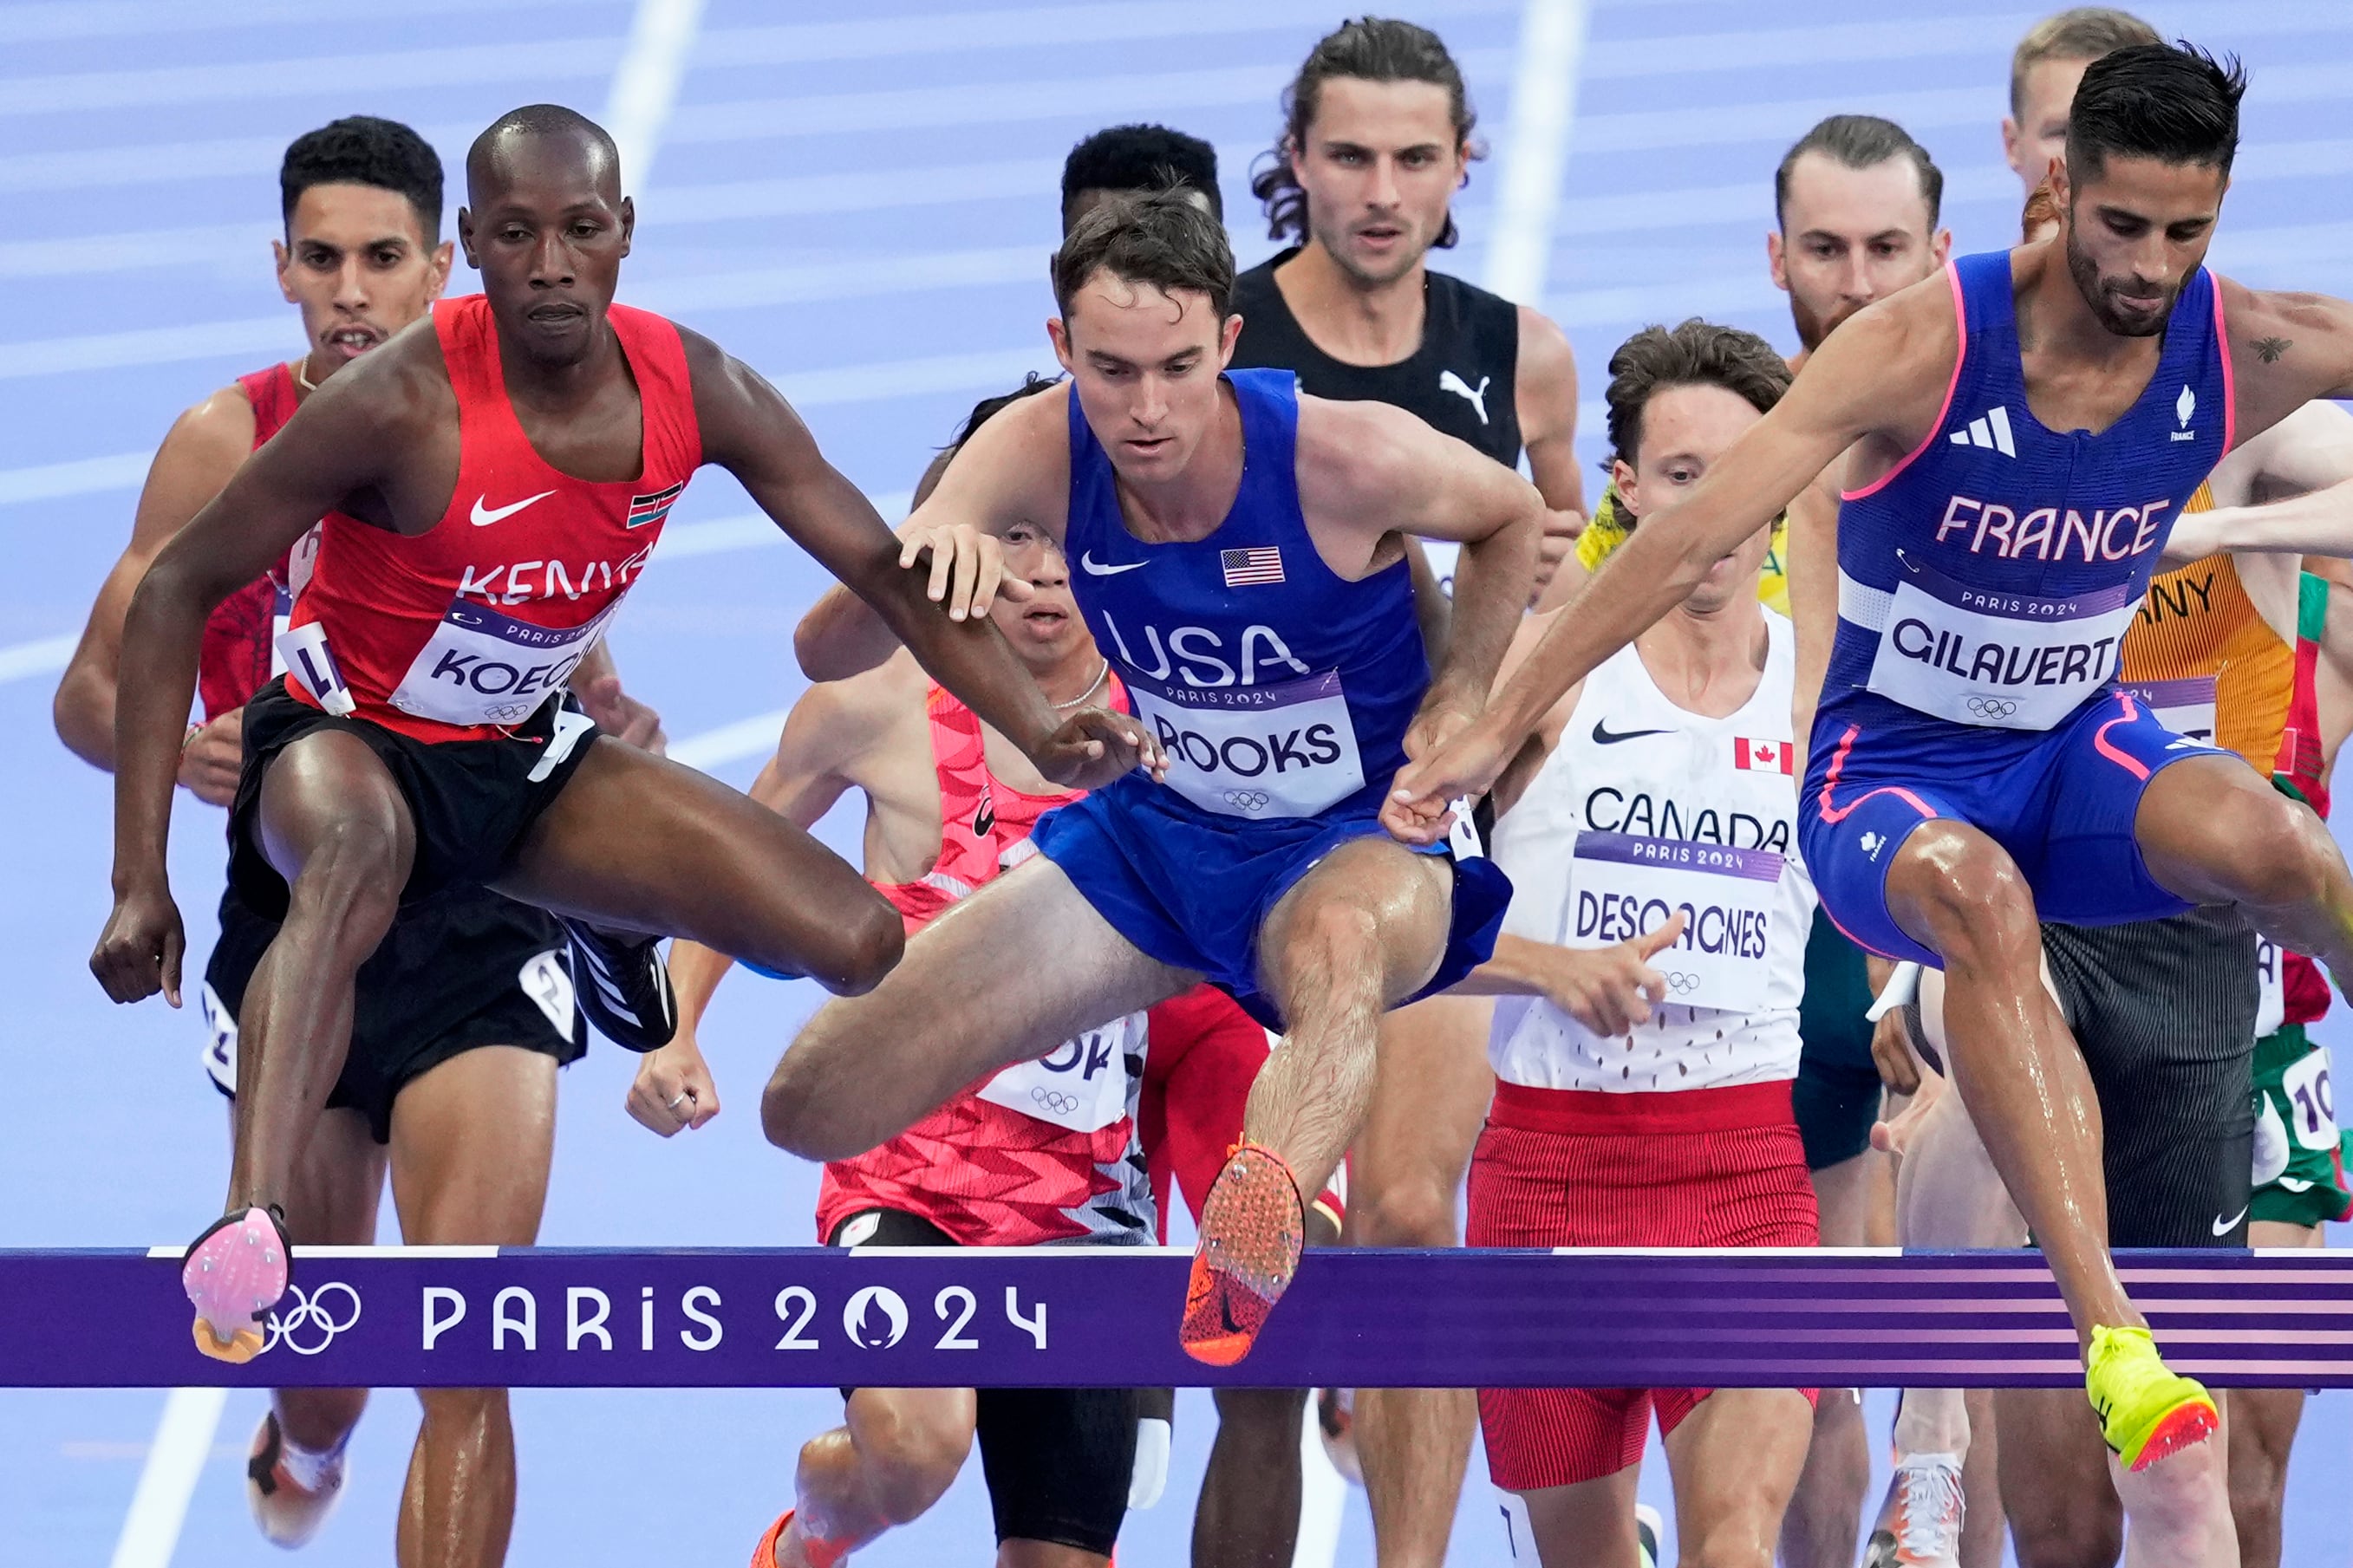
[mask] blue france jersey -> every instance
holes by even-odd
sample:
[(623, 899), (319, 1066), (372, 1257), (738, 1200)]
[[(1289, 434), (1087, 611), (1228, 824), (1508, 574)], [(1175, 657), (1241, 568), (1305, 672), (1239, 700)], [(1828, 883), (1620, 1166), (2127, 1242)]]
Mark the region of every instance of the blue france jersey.
[[(1404, 757), (1401, 741), (1430, 680), (1404, 561), (1353, 583), (1333, 574), (1317, 551), (1302, 516), (1294, 462), (1299, 401), (1293, 372), (1265, 369), (1230, 372), (1245, 442), (1243, 475), (1232, 507), (1217, 531), (1197, 542), (1146, 543), (1134, 537), (1123, 521), (1113, 468), (1072, 395), (1070, 399), (1071, 489), (1064, 546), (1076, 600), (1095, 639), (1128, 686), (1138, 717), (1154, 730), (1169, 756), (1168, 790), (1198, 814), (1247, 822), (1375, 812)], [(1155, 791), (1149, 780), (1134, 773), (1112, 788)]]
[(1821, 709), (1884, 731), (1940, 728), (1936, 721), (2027, 731), (2049, 731), (2110, 684), (2121, 645), (2176, 516), (2232, 443), (2232, 378), (2217, 280), (2201, 268), (2184, 287), (2170, 315), (2157, 371), (2137, 401), (2105, 432), (2052, 432), (2030, 411), (2020, 354), (2009, 252), (1960, 258), (1947, 268), (1962, 325), (1961, 351), (1942, 415), (1926, 442), (1880, 482), (1845, 496), (1839, 521), (1839, 624)]

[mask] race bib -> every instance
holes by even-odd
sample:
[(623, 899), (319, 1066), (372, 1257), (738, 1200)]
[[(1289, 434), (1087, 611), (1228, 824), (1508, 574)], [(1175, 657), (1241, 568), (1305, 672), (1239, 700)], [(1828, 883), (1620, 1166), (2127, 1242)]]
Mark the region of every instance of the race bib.
[(2106, 680), (2117, 663), (2120, 642), (2137, 610), (2137, 596), (2127, 583), (2080, 595), (2043, 598), (1967, 587), (1928, 569), (1915, 566), (1894, 589), (1867, 688), (1916, 710), (1963, 724), (2033, 731), (2051, 730)]
[(1190, 689), (1126, 676), (1138, 717), (1151, 726), (1169, 759), (1166, 783), (1193, 804), (1208, 811), (1255, 820), (1311, 816), (1362, 788), (1365, 774), (1337, 671), (1279, 685)]
[(2297, 1145), (2308, 1151), (2327, 1151), (2338, 1148), (2339, 1133), (2334, 1111), (2329, 1053), (2326, 1047), (2317, 1047), (2284, 1069), (2281, 1092), (2287, 1104), (2290, 1128)]
[(2259, 1001), (2254, 1037), (2261, 1039), (2277, 1031), (2284, 1024), (2284, 955), (2276, 944), (2268, 939), (2257, 935), (2257, 954)]
[(1138, 1012), (1082, 1035), (1042, 1058), (1002, 1069), (976, 1091), (978, 1098), (1079, 1133), (1091, 1133), (1111, 1125), (1128, 1113), (1127, 1058), (1131, 1049), (1141, 1054), (1147, 1015)]
[(2216, 719), (2216, 679), (2210, 676), (2169, 680), (2124, 683), (2122, 689), (2149, 709), (2154, 717), (2171, 733), (2211, 746), (2215, 744)]
[(1578, 834), (1574, 849), (1569, 899), (1559, 940), (1564, 946), (1595, 948), (1621, 942), (1653, 930), (1680, 910), (1686, 921), (1679, 940), (1650, 961), (1670, 984), (1666, 1001), (1683, 1005), (1753, 1013), (1764, 1005), (1769, 973), (1769, 932), (1784, 858), (1778, 853), (1586, 830)]
[(594, 645), (612, 608), (576, 627), (556, 629), (518, 620), (487, 605), (462, 600), (453, 602), (390, 700), (392, 707), (425, 719), (459, 725), (515, 725), (527, 719), (554, 692), (559, 689)]

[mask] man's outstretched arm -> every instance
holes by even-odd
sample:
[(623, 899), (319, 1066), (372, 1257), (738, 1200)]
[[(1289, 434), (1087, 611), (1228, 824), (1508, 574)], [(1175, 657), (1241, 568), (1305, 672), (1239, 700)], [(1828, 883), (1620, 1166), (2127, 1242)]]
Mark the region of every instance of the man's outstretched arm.
[(1049, 778), (1068, 787), (1097, 788), (1138, 765), (1157, 765), (1158, 749), (1133, 721), (1095, 709), (1060, 721), (990, 621), (944, 616), (927, 596), (925, 575), (901, 568), (902, 544), (860, 492), (826, 461), (799, 417), (765, 380), (693, 333), (681, 333), (688, 347), (705, 458), (733, 472), (763, 510), (835, 576), (875, 608), (929, 674), (1031, 757)]
[(124, 621), (116, 700), (114, 911), (92, 960), (92, 970), (113, 1000), (131, 1003), (163, 989), (177, 1006), (182, 931), (169, 891), (164, 852), (184, 728), (195, 689), (201, 637), (206, 616), (223, 599), (267, 572), (324, 515), (357, 493), (392, 483), (387, 454), (406, 448), (412, 426), (433, 394), (432, 378), (395, 343), (333, 379), (305, 401), (282, 433), (253, 455), (162, 550), (140, 583)]
[(1646, 520), (1561, 612), (1533, 656), (1495, 695), (1482, 716), (1436, 752), (1402, 769), (1383, 816), (1394, 833), (1413, 842), (1433, 842), (1445, 832), (1447, 802), (1487, 788), (1527, 732), (1565, 691), (1685, 598), (1713, 564), (1768, 522), (1849, 446), (1890, 424), (1929, 423), (1935, 412), (1918, 413), (1928, 381), (1941, 395), (1957, 346), (1947, 285), (1932, 279), (1943, 299), (1924, 301), (1916, 289), (1863, 311), (1825, 342), (1776, 408), (1736, 443), (1683, 500)]

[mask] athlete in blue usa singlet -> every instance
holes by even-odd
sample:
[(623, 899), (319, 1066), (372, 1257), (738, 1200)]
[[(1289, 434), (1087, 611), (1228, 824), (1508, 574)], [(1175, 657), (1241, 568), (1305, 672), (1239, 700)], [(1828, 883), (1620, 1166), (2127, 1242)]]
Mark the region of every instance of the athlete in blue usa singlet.
[(2020, 355), (2009, 252), (1961, 258), (1948, 268), (1962, 343), (1942, 418), (1913, 454), (1872, 486), (1846, 493), (1839, 522), (1838, 629), (1813, 733), (1799, 838), (1827, 910), (1848, 934), (1879, 953), (1941, 966), (1941, 958), (1902, 930), (1889, 913), (1884, 879), (1905, 837), (1929, 817), (1966, 822), (1997, 840), (2026, 876), (2042, 919), (2100, 925), (2171, 915), (2189, 906), (2151, 880), (2133, 833), (2141, 792), (2159, 769), (2213, 749), (2172, 734), (2114, 680), (2120, 647), (2175, 517), (2232, 442), (2232, 374), (2213, 276), (2200, 268), (2178, 295), (2156, 374), (2131, 409), (2100, 434), (2046, 430), (2030, 411)]
[[(1041, 819), (1032, 838), (1114, 928), (1149, 955), (1208, 975), (1272, 1026), (1282, 1023), (1260, 988), (1258, 932), (1276, 900), (1339, 844), (1382, 833), (1377, 813), (1430, 678), (1403, 558), (1360, 581), (1342, 580), (1324, 563), (1302, 516), (1294, 458), (1299, 398), (1289, 371), (1229, 372), (1247, 451), (1240, 489), (1221, 527), (1198, 542), (1143, 544), (1123, 522), (1112, 464), (1075, 399), (1070, 400), (1071, 486), (1065, 547), (1082, 614), (1169, 758), (1166, 784), (1134, 773)], [(1510, 891), (1493, 862), (1475, 858), (1459, 865), (1453, 936), (1424, 994), (1451, 986), (1489, 951)]]

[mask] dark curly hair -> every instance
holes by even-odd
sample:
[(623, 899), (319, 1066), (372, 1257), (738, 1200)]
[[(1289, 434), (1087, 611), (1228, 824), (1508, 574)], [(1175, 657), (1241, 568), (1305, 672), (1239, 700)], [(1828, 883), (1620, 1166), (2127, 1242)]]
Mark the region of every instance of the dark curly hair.
[[(1282, 142), (1260, 159), (1250, 187), (1265, 210), (1271, 237), (1304, 240), (1307, 224), (1306, 198), (1286, 149), (1304, 145), (1317, 110), (1322, 83), (1336, 77), (1386, 82), (1419, 80), (1446, 89), (1458, 144), (1468, 160), (1482, 158), (1485, 151), (1472, 139), (1476, 121), (1459, 66), (1436, 33), (1405, 20), (1367, 16), (1349, 20), (1319, 41), (1283, 95), (1284, 133)], [(1458, 243), (1459, 232), (1451, 214), (1434, 245), (1448, 248)]]
[(312, 186), (330, 184), (357, 184), (384, 189), (407, 198), (429, 243), (438, 243), (444, 199), (444, 171), (436, 151), (416, 132), (401, 122), (368, 116), (350, 116), (301, 135), (288, 146), (280, 170), (282, 217), (289, 222), (301, 196)]

